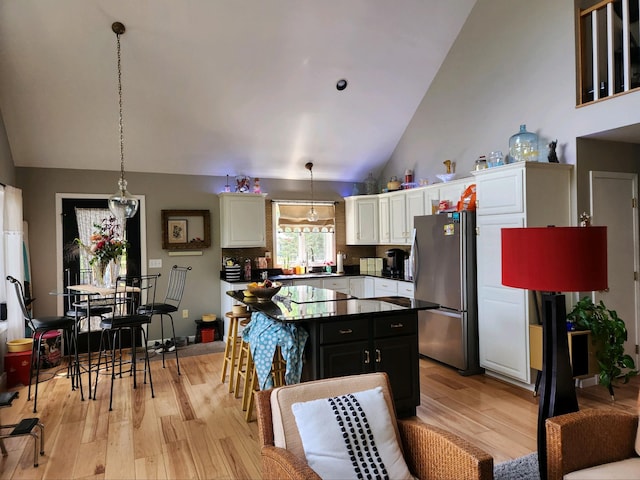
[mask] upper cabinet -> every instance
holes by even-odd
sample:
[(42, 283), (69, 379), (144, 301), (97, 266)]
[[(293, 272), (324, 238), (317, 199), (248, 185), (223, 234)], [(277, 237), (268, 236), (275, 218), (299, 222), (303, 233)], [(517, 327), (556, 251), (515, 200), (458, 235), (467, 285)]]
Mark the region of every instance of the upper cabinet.
[(266, 210), (264, 194), (234, 193), (220, 193), (220, 235), (222, 248), (253, 247), (266, 247)]
[(379, 229), (378, 200), (377, 196), (370, 195), (368, 196), (361, 196), (345, 197), (345, 204), (346, 242), (349, 245), (371, 245), (379, 243)]
[(448, 200), (454, 207), (465, 189), (474, 182), (474, 178), (468, 177), (462, 179), (411, 189), (372, 195), (355, 196), (346, 198), (346, 218), (347, 244), (352, 245), (366, 244), (371, 245), (411, 245), (412, 235), (415, 216), (430, 215), (437, 212), (440, 200)]

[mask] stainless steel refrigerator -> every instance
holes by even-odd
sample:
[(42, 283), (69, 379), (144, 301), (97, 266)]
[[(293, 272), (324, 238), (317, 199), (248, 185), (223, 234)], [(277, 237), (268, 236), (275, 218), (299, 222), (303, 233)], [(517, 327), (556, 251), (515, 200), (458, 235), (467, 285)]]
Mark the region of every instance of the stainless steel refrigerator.
[(415, 298), (439, 304), (440, 309), (419, 311), (419, 350), (420, 354), (457, 368), (462, 375), (469, 375), (483, 372), (479, 365), (477, 311), (475, 212), (462, 211), (426, 216), (418, 216), (414, 218), (414, 234), (411, 257), (415, 289)]

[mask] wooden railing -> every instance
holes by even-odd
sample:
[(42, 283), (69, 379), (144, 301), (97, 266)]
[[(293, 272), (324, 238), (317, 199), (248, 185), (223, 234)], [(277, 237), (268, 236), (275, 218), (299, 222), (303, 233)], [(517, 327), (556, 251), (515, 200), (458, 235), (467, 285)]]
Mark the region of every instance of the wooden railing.
[(586, 8), (580, 10), (578, 24), (578, 64), (577, 105), (582, 105), (628, 92), (640, 88), (640, 48), (638, 44), (640, 37), (639, 16), (640, 0), (602, 0)]

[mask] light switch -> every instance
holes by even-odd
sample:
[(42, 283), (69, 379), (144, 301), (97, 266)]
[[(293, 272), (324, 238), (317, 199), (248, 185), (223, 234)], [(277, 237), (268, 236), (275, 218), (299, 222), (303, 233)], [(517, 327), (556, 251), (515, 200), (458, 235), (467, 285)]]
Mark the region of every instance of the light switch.
[(162, 268), (162, 259), (149, 259), (149, 268)]

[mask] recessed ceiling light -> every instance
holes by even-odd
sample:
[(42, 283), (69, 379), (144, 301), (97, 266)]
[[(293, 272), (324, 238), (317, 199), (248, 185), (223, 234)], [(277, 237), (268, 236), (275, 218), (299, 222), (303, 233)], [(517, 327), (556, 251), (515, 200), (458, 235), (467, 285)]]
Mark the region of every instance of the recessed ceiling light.
[(341, 79), (337, 81), (336, 88), (338, 91), (342, 91), (346, 89), (348, 84), (347, 80), (345, 79)]

